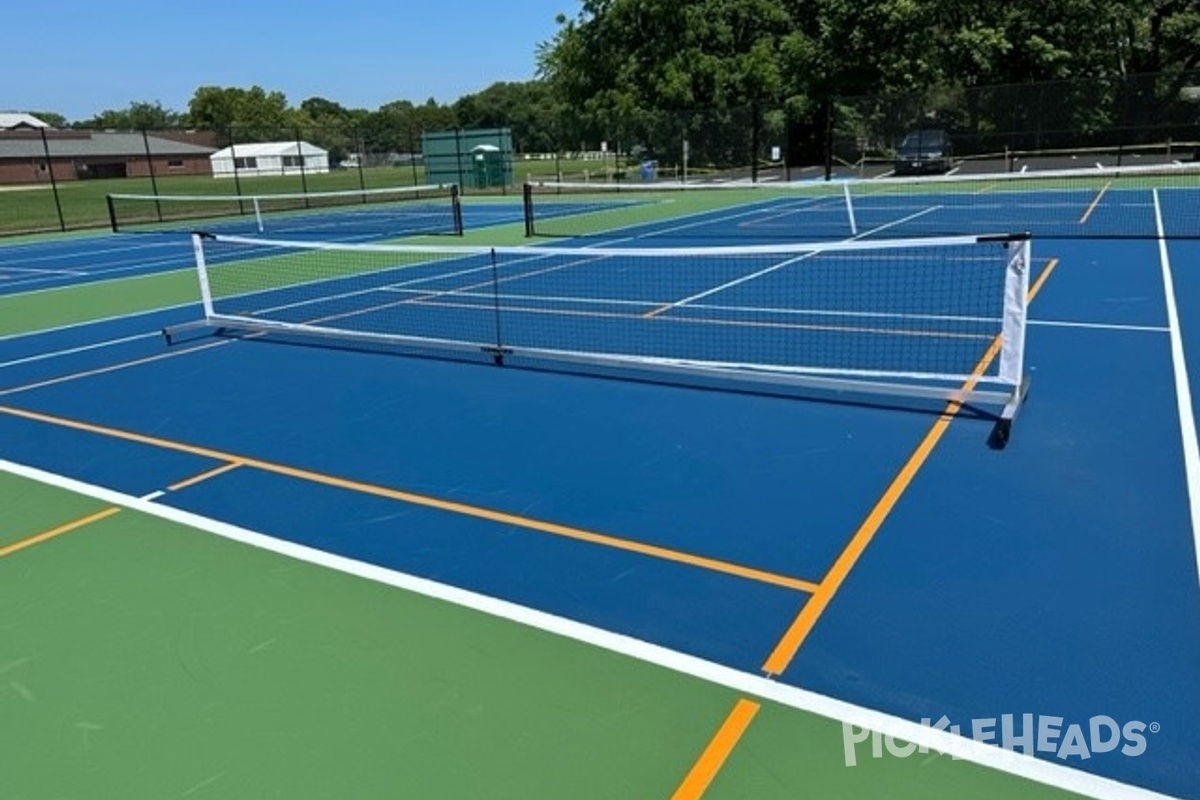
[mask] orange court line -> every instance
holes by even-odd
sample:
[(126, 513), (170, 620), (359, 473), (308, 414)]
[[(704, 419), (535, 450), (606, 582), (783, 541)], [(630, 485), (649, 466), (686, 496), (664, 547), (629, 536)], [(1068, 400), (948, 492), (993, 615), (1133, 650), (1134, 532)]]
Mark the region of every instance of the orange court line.
[(182, 481), (172, 484), (167, 487), (168, 491), (178, 491), (195, 485), (231, 471), (245, 465), (243, 461), (231, 461)]
[(760, 709), (759, 703), (740, 698), (730, 713), (672, 796), (671, 800), (699, 800), (703, 795)]
[(1105, 194), (1112, 184), (1111, 179), (1100, 189), (1079, 220), (1081, 224), (1086, 222), (1099, 204)]
[(230, 344), (235, 340), (227, 339), (192, 347), (119, 362), (105, 366), (59, 376), (0, 390), (0, 396), (4, 396), (60, 384), (84, 378), (113, 372), (140, 365), (158, 362), (167, 359)]
[(2, 547), (0, 547), (0, 559), (24, 549), (83, 527), (111, 516), (121, 511), (121, 507), (111, 506), (82, 517)]
[(199, 456), (222, 462), (237, 462), (243, 466), (319, 484), (399, 501), (411, 504), (613, 548), (807, 593), (817, 590), (816, 583), (746, 566), (636, 541), (509, 513), (329, 475), (305, 469), (237, 455), (213, 449), (14, 407), (0, 405), (0, 413), (44, 423)]
[[(768, 675), (779, 675), (783, 673), (856, 563), (940, 440), (963, 405), (951, 400), (904, 464), (833, 564), (761, 667)], [(998, 335), (982, 356), (962, 388), (964, 392), (972, 390), (997, 354), (1003, 342)], [(1031, 303), (1057, 265), (1059, 259), (1050, 259), (1028, 292), (1027, 302)]]
[(1036, 297), (1051, 274), (1059, 264), (1059, 258), (1051, 258), (1047, 262), (1045, 267), (1031, 286), (1028, 293), (1027, 303), (1031, 304)]

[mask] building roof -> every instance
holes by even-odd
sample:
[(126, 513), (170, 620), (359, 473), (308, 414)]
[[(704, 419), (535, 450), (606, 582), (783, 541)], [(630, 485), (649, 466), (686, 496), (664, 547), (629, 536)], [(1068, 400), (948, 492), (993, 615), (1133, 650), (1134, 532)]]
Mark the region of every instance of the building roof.
[[(69, 134), (47, 136), (46, 144), (52, 158), (134, 157), (145, 158), (147, 141), (152, 156), (206, 156), (213, 153), (213, 148), (151, 136), (144, 141), (141, 133), (117, 133), (101, 132), (79, 133), (73, 132)], [(18, 159), (45, 158), (41, 136), (0, 136), (0, 159)]]
[(23, 128), (51, 128), (49, 124), (30, 114), (21, 112), (0, 112), (0, 130)]
[(299, 142), (293, 141), (236, 144), (230, 147), (225, 148), (212, 154), (212, 159), (228, 159), (232, 157), (257, 157), (295, 155), (315, 156), (326, 155), (327, 151), (308, 142), (304, 141)]

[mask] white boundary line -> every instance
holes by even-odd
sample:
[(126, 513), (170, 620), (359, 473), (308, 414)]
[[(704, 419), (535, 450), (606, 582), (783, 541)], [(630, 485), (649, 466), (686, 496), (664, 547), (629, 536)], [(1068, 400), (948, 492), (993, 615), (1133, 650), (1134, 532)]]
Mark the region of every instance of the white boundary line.
[(184, 303), (174, 304), (146, 310), (133, 312), (95, 319), (65, 324), (57, 326), (19, 333), (0, 335), (0, 343), (56, 333), (93, 325), (99, 325), (176, 310), (182, 309), (194, 306), (199, 307), (200, 303), (198, 297), (196, 300)]
[(84, 271), (65, 269), (50, 269), (19, 267), (0, 265), (0, 275), (7, 272), (31, 274), (36, 277), (45, 276), (85, 276), (89, 274)]
[[(151, 279), (180, 272), (195, 274), (195, 267), (192, 261), (188, 260), (178, 267), (140, 274), (117, 277), (103, 277), (98, 280), (35, 288), (0, 295), (0, 301), (10, 298), (20, 298), (43, 293), (67, 291), (81, 287), (90, 287), (97, 284), (128, 280), (129, 281)], [(113, 271), (97, 271), (87, 273), (91, 275), (108, 275)], [(129, 271), (138, 267), (122, 267), (120, 271)], [(7, 284), (11, 286), (19, 284)]]
[(1041, 320), (1029, 319), (1028, 325), (1035, 326), (1117, 331), (1159, 333), (1169, 333), (1171, 328), (1164, 326), (1154, 326), (1119, 323), (1093, 323), (1078, 321), (1050, 320)]
[[(685, 306), (696, 300), (704, 298), (799, 262), (823, 254), (825, 250), (817, 248), (812, 251), (786, 260), (748, 275), (746, 275), (680, 300), (668, 304), (654, 311), (656, 315)], [(855, 244), (859, 240), (878, 232), (904, 223), (937, 210), (942, 206), (933, 206), (922, 211), (888, 223), (852, 237), (841, 242), (831, 243), (828, 250), (836, 251), (848, 244)]]
[(1170, 338), (1172, 360), (1174, 372), (1177, 406), (1179, 418), (1195, 554), (1197, 561), (1197, 576), (1200, 581), (1200, 454), (1189, 379), (1169, 258), (1159, 199), (1158, 190), (1153, 189), (1155, 219)]
[[(733, 220), (762, 213), (763, 208), (746, 208), (746, 206), (760, 206), (770, 200), (756, 200), (751, 203), (738, 204), (727, 209), (712, 209), (706, 212), (693, 212), (672, 219), (680, 220), (725, 211), (729, 212), (714, 217), (696, 220), (666, 228), (654, 230), (645, 234), (637, 234), (594, 244), (584, 245), (580, 249), (603, 247), (611, 247), (616, 244), (632, 241), (644, 241), (700, 226), (723, 223)], [(824, 196), (816, 198), (793, 198), (805, 201), (788, 209), (788, 214), (809, 207), (829, 198)], [(612, 229), (612, 232), (624, 229), (653, 225), (656, 221), (652, 220)], [(607, 232), (599, 234), (591, 234), (575, 237), (558, 237), (570, 239), (589, 238), (593, 236), (608, 236)], [(670, 218), (662, 221), (672, 221)]]
[(992, 769), (1101, 800), (1173, 800), (1169, 796), (940, 730), (741, 671), (654, 644), (485, 595), (332, 554), (188, 512), (31, 467), (0, 459), (0, 471), (40, 482), (281, 555), (438, 600), (616, 653), (718, 686), (842, 723), (847, 723), (884, 734)]
[[(153, 241), (148, 240), (135, 244), (129, 244), (129, 240), (120, 240), (122, 245), (111, 247), (94, 245), (84, 248), (76, 247), (63, 249), (67, 252), (45, 252), (46, 243), (38, 244), (39, 255), (21, 256), (21, 263), (50, 261), (58, 259), (76, 260), (80, 256), (90, 257), (165, 248), (169, 247), (178, 249), (183, 239), (173, 239), (167, 240), (166, 238)], [(8, 253), (0, 247), (0, 269), (5, 268), (4, 257)], [(78, 242), (71, 242), (68, 244), (78, 244)]]
[[(82, 286), (97, 282), (123, 279), (117, 274), (133, 272), (144, 269), (154, 269), (143, 274), (125, 275), (124, 278), (132, 278), (169, 273), (193, 268), (190, 264), (172, 256), (160, 261), (143, 261), (114, 265), (103, 265), (95, 269), (80, 270), (75, 276), (59, 275), (44, 275), (22, 278), (7, 282), (2, 285), (9, 288), (32, 286), (37, 288), (8, 293), (12, 295), (32, 294), (36, 292)], [(95, 278), (95, 280), (81, 280), (64, 283), (51, 283), (56, 280), (63, 281), (69, 277), (86, 278)]]
[(752, 273), (748, 274), (674, 302), (669, 303), (654, 310), (653, 314), (657, 315), (680, 307), (773, 272), (793, 264), (818, 256), (820, 252), (809, 252), (777, 263)]
[(31, 383), (0, 389), (0, 397), (2, 397), (69, 382), (98, 375), (106, 374), (146, 364), (160, 361), (231, 344), (240, 340), (234, 339), (221, 339), (216, 341), (183, 349), (169, 351), (129, 361), (125, 361), (85, 371), (72, 373)]
[(161, 336), (159, 331), (144, 333), (102, 341), (97, 343), (52, 351), (16, 359), (5, 362), (0, 362), (0, 369), (8, 368), (21, 365), (55, 358), (80, 353), (154, 337)]

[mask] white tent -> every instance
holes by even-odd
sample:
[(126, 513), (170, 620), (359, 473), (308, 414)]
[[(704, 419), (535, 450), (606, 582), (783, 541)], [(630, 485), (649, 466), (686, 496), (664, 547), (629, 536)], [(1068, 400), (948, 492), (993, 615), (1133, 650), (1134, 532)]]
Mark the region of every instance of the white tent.
[(213, 176), (219, 178), (232, 178), (235, 173), (239, 176), (297, 175), (303, 171), (308, 174), (329, 172), (328, 151), (304, 141), (283, 142), (237, 144), (218, 151), (210, 156)]
[(15, 112), (0, 112), (0, 130), (31, 129), (48, 128), (52, 127), (50, 125), (38, 118), (27, 113)]

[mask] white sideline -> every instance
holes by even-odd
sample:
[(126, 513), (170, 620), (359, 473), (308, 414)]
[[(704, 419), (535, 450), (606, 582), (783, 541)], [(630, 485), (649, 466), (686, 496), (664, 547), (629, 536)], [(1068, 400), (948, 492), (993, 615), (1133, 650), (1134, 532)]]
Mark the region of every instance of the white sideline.
[(996, 770), (1100, 800), (1177, 800), (1166, 795), (977, 741), (738, 670), (654, 644), (485, 595), (335, 555), (199, 515), (31, 467), (0, 459), (0, 471), (37, 481), (261, 549), (452, 604), (613, 652), (738, 692), (843, 723), (852, 724)]
[(106, 340), (96, 343), (41, 353), (0, 363), (0, 369), (32, 363), (123, 344), (144, 339), (162, 336), (158, 330), (153, 332), (138, 334)]
[(1168, 251), (1159, 198), (1158, 189), (1153, 189), (1155, 219), (1167, 314), (1178, 411), (1194, 544), (1194, 551), (1197, 561), (1197, 577), (1200, 581), (1200, 454), (1190, 386)]
[[(0, 343), (20, 339), (35, 337), (93, 325), (97, 325), (145, 316), (200, 305), (199, 300), (175, 304), (145, 310), (125, 313), (101, 318), (76, 322), (34, 330), (10, 334), (0, 335)], [(21, 296), (29, 293), (22, 293), (14, 296)]]

